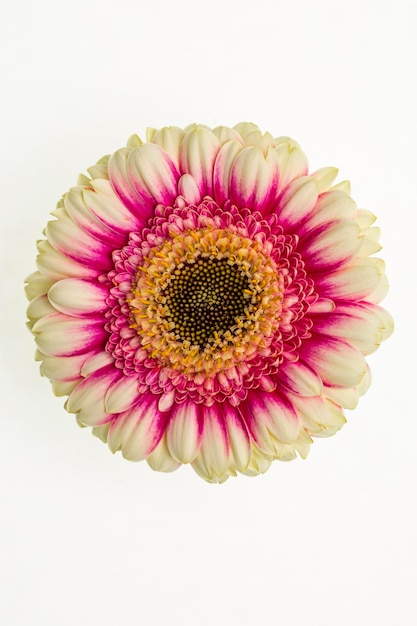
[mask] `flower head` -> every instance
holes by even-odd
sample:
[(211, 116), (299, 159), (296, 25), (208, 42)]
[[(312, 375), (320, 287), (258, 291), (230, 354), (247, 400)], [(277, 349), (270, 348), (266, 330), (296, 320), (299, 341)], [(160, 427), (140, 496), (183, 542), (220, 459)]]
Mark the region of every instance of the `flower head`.
[(148, 144), (133, 136), (125, 147), (102, 159), (60, 200), (39, 244), (38, 269), (27, 281), (29, 327), (35, 335), (42, 374), (51, 379), (55, 394), (69, 397), (65, 407), (115, 451), (132, 461), (146, 459), (154, 470), (171, 471), (188, 462), (207, 481), (221, 482), (237, 472), (252, 475), (265, 472), (273, 459), (289, 460), (307, 454), (313, 437), (333, 435), (345, 422), (343, 408), (352, 409), (369, 386), (370, 376), (365, 359), (393, 330), (391, 315), (377, 305), (387, 291), (383, 261), (372, 256), (380, 249), (374, 215), (355, 206), (347, 181), (332, 186), (338, 170), (327, 167), (309, 175), (305, 155), (292, 139), (264, 134), (253, 124), (242, 123), (233, 128), (192, 125), (184, 130), (174, 127), (148, 131)]

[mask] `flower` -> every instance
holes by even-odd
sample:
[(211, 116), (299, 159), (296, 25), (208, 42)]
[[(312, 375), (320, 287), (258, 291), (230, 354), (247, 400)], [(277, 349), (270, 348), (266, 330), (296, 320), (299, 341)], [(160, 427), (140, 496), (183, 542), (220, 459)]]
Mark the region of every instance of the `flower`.
[(352, 409), (371, 383), (365, 357), (393, 332), (392, 318), (378, 303), (388, 290), (383, 261), (371, 256), (380, 250), (374, 215), (355, 206), (347, 181), (332, 186), (338, 170), (328, 166), (309, 175), (306, 158), (297, 143), (287, 137), (274, 138), (251, 123), (241, 123), (233, 128), (196, 125), (147, 130), (147, 144), (134, 135), (125, 147), (98, 161), (59, 202), (38, 246), (37, 270), (27, 280), (29, 327), (35, 336), (42, 375), (50, 378), (56, 396), (67, 396), (66, 409), (108, 445), (112, 452), (121, 451), (126, 460), (146, 460), (154, 470), (169, 472), (188, 462), (208, 482), (222, 482), (238, 472), (252, 476), (266, 471), (274, 459), (287, 460), (307, 455), (313, 437), (331, 436), (345, 424), (343, 408)]

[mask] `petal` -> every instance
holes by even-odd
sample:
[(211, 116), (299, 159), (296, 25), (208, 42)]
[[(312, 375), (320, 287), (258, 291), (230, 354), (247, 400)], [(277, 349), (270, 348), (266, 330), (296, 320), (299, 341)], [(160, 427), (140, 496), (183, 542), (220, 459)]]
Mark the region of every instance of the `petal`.
[(196, 204), (200, 201), (201, 197), (200, 191), (198, 186), (194, 178), (189, 174), (183, 174), (179, 180), (178, 187), (178, 191), (181, 196), (190, 204)]
[(90, 278), (96, 277), (101, 272), (93, 267), (75, 261), (65, 256), (54, 249), (48, 241), (44, 240), (38, 242), (37, 246), (39, 251), (36, 262), (38, 267), (42, 274), (54, 281), (69, 277)]
[(249, 432), (238, 408), (236, 408), (225, 402), (222, 405), (222, 410), (228, 437), (229, 445), (230, 465), (235, 467), (238, 471), (243, 471), (249, 464), (251, 456), (251, 444)]
[(202, 198), (206, 195), (212, 195), (213, 189), (213, 172), (214, 164), (220, 145), (217, 138), (212, 131), (204, 127), (198, 126), (186, 133), (181, 148), (180, 161), (181, 173), (190, 173), (195, 180)]
[(140, 398), (138, 391), (138, 378), (133, 374), (132, 376), (125, 376), (121, 378), (113, 385), (109, 388), (104, 399), (106, 411), (109, 413), (120, 413), (126, 411), (132, 407)]
[(265, 213), (276, 200), (278, 193), (278, 162), (275, 151), (271, 148), (267, 149), (266, 157), (260, 148), (253, 146), (249, 146), (240, 151), (235, 158), (231, 169), (229, 185), (229, 196), (231, 201), (239, 206), (250, 208), (255, 208)]
[(58, 219), (48, 222), (45, 231), (45, 235), (54, 248), (64, 255), (82, 264), (85, 263), (99, 271), (104, 271), (111, 267), (111, 253), (108, 244), (99, 241), (81, 229), (71, 220), (66, 212), (62, 209), (58, 209), (53, 213)]
[(139, 219), (144, 223), (151, 214), (151, 211), (148, 205), (143, 203), (140, 196), (136, 192), (131, 183), (129, 178), (127, 166), (128, 158), (134, 148), (130, 147), (126, 147), (118, 150), (110, 157), (108, 166), (109, 178), (112, 187), (117, 195), (125, 206)]
[(71, 357), (54, 357), (42, 355), (42, 362), (40, 368), (41, 374), (52, 380), (65, 382), (80, 379), (81, 377), (81, 370), (85, 362), (91, 355), (87, 353)]
[(197, 473), (209, 482), (218, 482), (218, 478), (223, 477), (227, 472), (229, 464), (229, 443), (228, 436), (221, 410), (221, 405), (212, 405), (214, 406), (204, 408), (204, 433), (200, 449), (197, 456), (192, 463), (193, 467)]
[(320, 292), (322, 296), (332, 299), (355, 300), (370, 299), (371, 295), (376, 301), (385, 294), (385, 267), (384, 263), (381, 259), (371, 258), (358, 258), (352, 260), (349, 264), (337, 270), (315, 277), (316, 286), (320, 288)]
[(81, 374), (83, 377), (87, 377), (91, 374), (109, 365), (114, 365), (114, 360), (113, 356), (109, 353), (105, 351), (100, 350), (99, 352), (94, 352), (88, 357), (83, 366), (81, 370)]
[(94, 373), (80, 383), (72, 392), (67, 401), (66, 406), (67, 411), (71, 413), (77, 413), (77, 418), (80, 423), (86, 426), (95, 426), (103, 424), (110, 420), (112, 416), (108, 414), (105, 408), (104, 398), (109, 387), (115, 383), (123, 374), (112, 366), (109, 366)]
[(275, 148), (274, 148), (278, 158), (279, 176), (279, 183), (281, 191), (287, 187), (292, 181), (307, 174), (308, 170), (308, 165), (306, 156), (297, 144), (287, 137), (283, 137), (275, 140)]
[(319, 227), (309, 232), (308, 236), (301, 241), (299, 247), (302, 257), (310, 271), (321, 271), (325, 268), (338, 266), (350, 259), (356, 254), (362, 245), (362, 241), (359, 228), (354, 222), (344, 221), (330, 223), (325, 227)]
[(266, 452), (275, 456), (274, 444), (270, 436), (271, 435), (283, 443), (291, 443), (295, 441), (299, 435), (300, 427), (296, 414), (292, 406), (285, 398), (280, 396), (276, 393), (266, 393), (258, 391), (253, 391), (248, 394), (247, 399), (240, 406), (241, 411), (247, 425), (258, 446)]
[(108, 444), (111, 451), (115, 452), (120, 449), (124, 458), (133, 461), (139, 461), (145, 459), (156, 447), (164, 434), (166, 426), (166, 419), (163, 414), (158, 411), (157, 406), (158, 396), (149, 393), (144, 396), (139, 403), (135, 405), (132, 409), (115, 418), (110, 427), (108, 435)]
[(41, 295), (31, 301), (31, 302), (27, 309), (27, 316), (33, 326), (36, 321), (45, 316), (56, 312), (50, 303), (46, 295)]
[(311, 396), (320, 395), (322, 391), (322, 382), (320, 378), (314, 370), (301, 360), (296, 361), (298, 362), (287, 362), (282, 364), (279, 370), (279, 382), (291, 391), (296, 394), (304, 396)]
[(147, 129), (147, 139), (148, 141), (158, 145), (169, 155), (176, 167), (179, 171), (181, 145), (185, 135), (185, 131), (179, 127), (171, 126), (169, 127), (165, 127), (159, 130), (151, 129)]
[(366, 365), (363, 355), (349, 344), (339, 339), (329, 337), (324, 335), (320, 336), (318, 334), (315, 338), (304, 344), (300, 350), (300, 358), (311, 366), (321, 378), (324, 384), (331, 386), (352, 387), (358, 384), (362, 378), (366, 370)]
[(212, 132), (216, 136), (218, 140), (220, 145), (222, 146), (232, 140), (239, 143), (243, 148), (244, 142), (241, 136), (238, 131), (229, 127), (223, 126), (219, 126), (214, 128)]
[(356, 387), (352, 387), (348, 388), (344, 387), (326, 387), (325, 385), (323, 395), (327, 397), (334, 402), (342, 407), (347, 409), (352, 410), (357, 406), (359, 399), (359, 394)]
[(90, 352), (95, 348), (104, 343), (106, 336), (103, 326), (103, 320), (100, 318), (77, 318), (69, 317), (61, 313), (53, 313), (42, 318), (35, 323), (32, 330), (36, 337), (36, 342), (40, 350), (48, 356), (73, 356)]
[(131, 184), (143, 204), (151, 208), (159, 203), (170, 206), (178, 195), (177, 186), (178, 180), (180, 175), (172, 160), (167, 153), (158, 146), (154, 144), (145, 144), (131, 151), (127, 159), (127, 170)]
[(64, 206), (67, 213), (75, 224), (83, 231), (100, 241), (105, 241), (109, 243), (116, 241), (116, 245), (122, 244), (123, 240), (120, 236), (115, 234), (115, 230), (98, 219), (94, 216), (86, 205), (84, 197), (85, 186), (78, 186), (71, 189), (64, 197)]
[(382, 341), (388, 338), (392, 334), (394, 327), (393, 319), (389, 313), (377, 305), (362, 303), (349, 303), (339, 305), (332, 315), (317, 316), (314, 321), (314, 329), (321, 334), (339, 338), (346, 341), (353, 346), (363, 354), (366, 355), (370, 354), (378, 348)]
[(304, 397), (291, 395), (290, 400), (299, 416), (301, 423), (308, 433), (315, 437), (324, 437), (333, 435), (336, 432), (346, 423), (346, 419), (341, 408), (331, 401), (322, 396), (318, 396), (306, 398)]
[(71, 316), (82, 316), (89, 315), (106, 310), (107, 306), (106, 301), (109, 294), (107, 289), (99, 283), (95, 283), (82, 279), (72, 278), (68, 278), (56, 282), (50, 289), (48, 293), (49, 300), (54, 307), (61, 312)]
[(31, 274), (25, 279), (25, 292), (26, 296), (29, 301), (38, 297), (46, 294), (53, 283), (51, 279), (40, 272), (36, 271)]
[(325, 227), (331, 222), (337, 222), (340, 220), (354, 220), (357, 212), (356, 204), (352, 198), (346, 192), (339, 190), (332, 190), (319, 196), (316, 204), (313, 210), (302, 225), (301, 234), (309, 233), (316, 228)]
[(171, 472), (177, 470), (181, 465), (181, 463), (175, 460), (171, 455), (168, 449), (166, 435), (164, 435), (156, 447), (150, 455), (146, 459), (147, 462), (152, 469), (156, 471), (165, 472)]
[(82, 193), (84, 202), (90, 213), (95, 218), (113, 233), (118, 232), (124, 233), (133, 231), (139, 228), (141, 224), (140, 220), (126, 207), (114, 191), (109, 181), (105, 180), (96, 180), (91, 182), (91, 188), (84, 189)]
[(179, 462), (184, 463), (188, 463), (194, 460), (199, 451), (203, 435), (204, 426), (203, 417), (199, 406), (191, 401), (184, 401), (182, 404), (176, 405), (173, 410), (167, 432), (167, 443), (169, 451), (173, 458)]
[(221, 205), (227, 200), (229, 199), (229, 190), (231, 171), (235, 159), (242, 149), (242, 146), (238, 141), (232, 140), (225, 143), (218, 152), (214, 166), (213, 181), (214, 196), (216, 201)]
[(329, 189), (337, 176), (338, 172), (338, 169), (334, 167), (323, 167), (310, 175), (316, 180), (318, 186), (318, 190), (320, 194)]
[(312, 211), (316, 204), (318, 197), (318, 188), (316, 180), (311, 177), (301, 177), (291, 183), (287, 188), (283, 197), (280, 202), (279, 212), (279, 222), (287, 227), (293, 226), (304, 219)]

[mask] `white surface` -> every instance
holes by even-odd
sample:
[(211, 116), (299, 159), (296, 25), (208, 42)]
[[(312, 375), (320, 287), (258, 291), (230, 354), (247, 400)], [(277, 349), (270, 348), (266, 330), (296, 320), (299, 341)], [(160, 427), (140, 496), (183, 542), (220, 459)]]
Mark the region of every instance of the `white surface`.
[[(416, 624), (416, 410), (415, 406), (416, 302), (415, 254), (416, 88), (415, 72), (417, 5), (414, 1), (220, 1), (190, 2), (81, 0), (12, 2), (3, 12), (0, 41), (3, 55), (1, 114), (2, 232), (2, 405), (0, 595), (0, 621), (9, 626), (79, 626), (124, 624), (233, 625), (271, 624), (327, 626)], [(305, 148), (312, 169), (327, 165), (340, 167), (340, 179), (351, 178), (354, 199), (377, 214), (392, 291), (385, 303), (396, 319), (396, 333), (370, 360), (375, 382), (340, 434), (315, 443), (307, 462), (275, 463), (264, 477), (231, 479), (222, 486), (207, 485), (187, 467), (171, 475), (155, 474), (144, 464), (129, 464), (73, 422), (33, 362), (34, 343), (24, 326), (26, 305), (22, 290), (23, 278), (34, 269), (35, 244), (59, 196), (74, 184), (79, 172), (124, 144), (131, 132), (144, 135), (145, 127), (198, 122), (231, 125), (242, 120), (252, 121), (276, 135), (291, 135)]]

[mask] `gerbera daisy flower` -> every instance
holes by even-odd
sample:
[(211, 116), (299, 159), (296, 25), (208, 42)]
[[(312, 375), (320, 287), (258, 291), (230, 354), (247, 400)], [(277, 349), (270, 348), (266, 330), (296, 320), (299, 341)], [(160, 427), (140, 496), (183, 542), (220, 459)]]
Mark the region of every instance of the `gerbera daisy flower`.
[(274, 459), (287, 460), (307, 455), (313, 437), (331, 436), (345, 424), (343, 408), (352, 409), (371, 383), (365, 357), (393, 332), (392, 318), (378, 303), (388, 290), (383, 261), (371, 256), (380, 250), (373, 214), (357, 208), (346, 181), (333, 186), (338, 170), (328, 166), (309, 175), (306, 156), (292, 139), (264, 134), (254, 124), (242, 123), (233, 128), (196, 125), (147, 130), (147, 144), (134, 135), (125, 147), (97, 162), (59, 202), (38, 246), (37, 271), (27, 278), (29, 327), (35, 336), (42, 375), (50, 378), (55, 394), (68, 397), (65, 409), (76, 414), (79, 425), (88, 427), (114, 451), (135, 462), (145, 459), (154, 470), (171, 471), (188, 462), (206, 481), (221, 482), (238, 472), (252, 476), (266, 471)]

